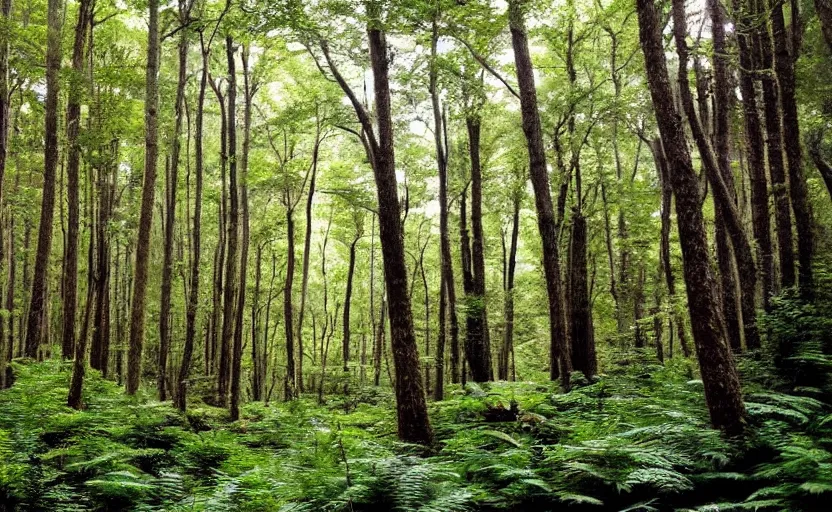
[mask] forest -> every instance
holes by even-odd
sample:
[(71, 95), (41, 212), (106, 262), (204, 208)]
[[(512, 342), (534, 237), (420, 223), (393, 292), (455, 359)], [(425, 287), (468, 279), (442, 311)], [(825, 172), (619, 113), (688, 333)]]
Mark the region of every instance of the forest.
[(825, 0), (0, 0), (0, 511), (498, 512), (543, 511), (828, 511), (832, 482), (832, 2)]

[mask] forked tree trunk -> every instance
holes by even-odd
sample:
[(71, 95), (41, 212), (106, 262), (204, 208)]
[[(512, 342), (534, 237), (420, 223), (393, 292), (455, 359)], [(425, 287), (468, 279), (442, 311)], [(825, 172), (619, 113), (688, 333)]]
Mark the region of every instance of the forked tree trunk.
[[(765, 118), (767, 158), (772, 185), (772, 194), (774, 198), (774, 209), (781, 287), (788, 288), (794, 286), (796, 281), (790, 200), (784, 160), (779, 88), (775, 74), (766, 72), (761, 75), (763, 104)], [(750, 25), (755, 24), (759, 26), (752, 32), (756, 35), (757, 57), (757, 68), (770, 71), (774, 66), (771, 34), (767, 23), (759, 23), (760, 17), (764, 18), (767, 14), (762, 2), (757, 2), (755, 11), (751, 5), (743, 7), (749, 12), (742, 12), (742, 22)], [(744, 60), (754, 63), (751, 57)], [(752, 96), (749, 101), (756, 101)]]
[(652, 0), (637, 0), (637, 7), (640, 38), (651, 96), (669, 167), (669, 176), (676, 199), (677, 218), (683, 255), (685, 281), (691, 318), (695, 319), (693, 326), (694, 339), (697, 350), (706, 399), (712, 424), (734, 435), (743, 430), (745, 410), (742, 398), (739, 380), (727, 340), (724, 320), (720, 314), (708, 250), (701, 205), (700, 185), (692, 164), (682, 123), (673, 101), (673, 95), (668, 74), (658, 14)]
[(509, 0), (509, 23), (512, 39), (521, 104), (522, 123), (529, 155), (529, 170), (534, 191), (538, 220), (538, 226), (542, 240), (543, 254), (543, 264), (548, 298), (550, 329), (550, 377), (553, 381), (560, 375), (562, 388), (568, 389), (571, 364), (570, 343), (568, 337), (560, 271), (559, 252), (557, 241), (557, 226), (552, 202), (535, 87), (533, 70), (522, 9), (523, 5), (520, 0)]
[(786, 158), (788, 163), (789, 189), (797, 236), (799, 286), (803, 297), (812, 297), (814, 285), (812, 263), (814, 246), (812, 213), (808, 198), (808, 190), (803, 168), (802, 149), (796, 98), (796, 90), (794, 65), (799, 51), (799, 41), (796, 2), (792, 1), (792, 28), (787, 31), (784, 18), (782, 3), (773, 0), (769, 0), (774, 48), (774, 66), (780, 88), (780, 101)]
[[(716, 156), (697, 116), (693, 101), (687, 74), (688, 51), (686, 38), (687, 34), (685, 7), (684, 0), (673, 0), (673, 14), (674, 36), (680, 62), (678, 77), (679, 91), (683, 107), (713, 192), (715, 207), (720, 218), (725, 222), (726, 230), (730, 238), (739, 274), (740, 286), (739, 296), (743, 331), (748, 346), (754, 348), (760, 346), (760, 338), (756, 320), (756, 294), (757, 271), (750, 246), (743, 227), (732, 190), (732, 183), (727, 183), (718, 161), (720, 154)], [(739, 341), (732, 341), (732, 345), (739, 346)], [(730, 170), (726, 170), (728, 176), (732, 177)]]

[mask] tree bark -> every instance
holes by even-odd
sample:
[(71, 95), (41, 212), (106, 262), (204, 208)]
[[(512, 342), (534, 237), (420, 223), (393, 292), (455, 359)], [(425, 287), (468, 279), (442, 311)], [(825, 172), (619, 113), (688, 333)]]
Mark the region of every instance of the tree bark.
[(680, 117), (673, 102), (673, 95), (667, 70), (658, 12), (652, 0), (637, 0), (637, 10), (641, 45), (644, 55), (647, 78), (656, 117), (669, 167), (669, 177), (676, 200), (677, 219), (683, 255), (685, 279), (691, 318), (697, 319), (693, 323), (694, 340), (698, 353), (706, 400), (713, 426), (736, 435), (743, 430), (745, 410), (742, 400), (739, 380), (727, 340), (724, 320), (719, 310), (708, 250), (701, 205), (700, 185), (693, 167)]
[(823, 35), (830, 52), (832, 52), (832, 2), (829, 0), (814, 0), (816, 11), (821, 27)]
[[(238, 420), (241, 397), (242, 364), (244, 321), (246, 298), (248, 256), (250, 237), (248, 194), (248, 166), (251, 141), (251, 117), (253, 96), (256, 91), (256, 86), (251, 81), (249, 66), (249, 45), (244, 43), (241, 54), (244, 84), (244, 108), (242, 154), (240, 163), (241, 171), (240, 188), (241, 220), (242, 224), (240, 245), (241, 245), (239, 278), (240, 283), (237, 295), (236, 322), (233, 341), (231, 364), (231, 392), (230, 415), (232, 421)], [(253, 336), (250, 342), (255, 345), (256, 341)], [(233, 53), (229, 58), (231, 63), (233, 59)]]
[(557, 224), (554, 214), (538, 109), (533, 70), (523, 15), (521, 0), (509, 0), (509, 24), (512, 38), (521, 104), (522, 123), (529, 155), (529, 169), (535, 196), (535, 202), (543, 250), (543, 263), (549, 306), (550, 334), (550, 377), (553, 381), (560, 375), (562, 388), (568, 389), (571, 366), (570, 344), (567, 333), (557, 240)]
[(295, 267), (295, 242), (293, 209), (287, 205), (286, 219), (287, 239), (287, 266), (284, 290), (284, 327), (286, 342), (287, 364), (287, 372), (284, 393), (286, 401), (294, 399), (296, 390), (295, 357), (295, 352), (293, 334), (293, 313), (292, 296)]
[[(347, 379), (349, 370), (348, 366), (350, 358), (350, 348), (351, 330), (350, 321), (351, 303), (353, 288), (353, 282), (355, 266), (356, 246), (359, 238), (356, 236), (350, 245), (347, 279), (345, 293), (342, 326), (342, 349), (344, 378)], [(347, 385), (345, 382), (345, 390)]]
[(201, 220), (204, 172), (203, 138), (204, 116), (204, 107), (208, 76), (207, 59), (203, 57), (203, 68), (200, 75), (200, 84), (197, 101), (197, 107), (195, 123), (195, 177), (194, 208), (191, 235), (191, 256), (190, 281), (191, 285), (187, 299), (186, 314), (186, 334), (181, 363), (177, 380), (177, 391), (175, 397), (176, 404), (179, 410), (184, 412), (187, 407), (187, 388), (196, 337), (196, 323), (199, 298), (200, 265), (201, 261)]
[[(786, 179), (786, 168), (784, 164), (782, 127), (781, 122), (779, 89), (776, 78), (773, 73), (765, 72), (762, 77), (763, 106), (765, 115), (766, 143), (769, 171), (771, 177), (778, 251), (781, 286), (787, 288), (794, 286), (796, 280), (789, 190)], [(760, 71), (773, 69), (772, 41), (767, 22), (760, 24), (758, 16), (765, 16), (765, 11), (758, 1), (756, 17), (751, 6), (744, 7), (748, 12), (742, 11), (742, 23), (750, 25), (759, 24), (755, 31), (759, 66)], [(752, 202), (755, 186), (761, 187), (759, 194), (764, 192), (765, 176), (763, 168), (761, 178), (757, 178), (762, 184), (752, 183)], [(755, 68), (752, 56), (745, 59), (751, 70)], [(752, 95), (749, 99), (750, 105), (754, 105), (755, 99)], [(753, 85), (749, 85), (749, 94), (753, 94)], [(773, 283), (768, 295), (774, 293)], [(771, 222), (766, 218), (766, 227)], [(743, 51), (742, 41), (739, 50)], [(744, 66), (741, 53), (741, 66)], [(765, 201), (769, 202), (766, 194)], [(746, 97), (743, 91), (744, 102)]]
[[(456, 308), (456, 293), (448, 223), (449, 212), (448, 197), (448, 177), (447, 173), (448, 157), (448, 150), (443, 141), (443, 136), (445, 132), (444, 119), (442, 115), (437, 87), (438, 73), (438, 66), (436, 61), (438, 38), (438, 11), (433, 21), (433, 28), (431, 44), (430, 94), (434, 120), (434, 137), (439, 180), (440, 227), (441, 290), (439, 294), (445, 294), (452, 349), (451, 360), (451, 381), (455, 383), (459, 382), (458, 354), (458, 343), (459, 329)], [(438, 390), (435, 394), (436, 400), (441, 400), (443, 391), (440, 379), (444, 379), (444, 374), (438, 373), (440, 369), (444, 370), (444, 351), (446, 336), (446, 326), (445, 309), (440, 312), (439, 336), (441, 340), (442, 356), (441, 366), (439, 360), (440, 354), (437, 352), (437, 373), (436, 377)]]
[[(814, 289), (812, 263), (814, 245), (813, 238), (813, 224), (811, 207), (808, 200), (807, 184), (803, 169), (802, 150), (795, 89), (796, 89), (794, 64), (797, 59), (798, 49), (796, 26), (788, 33), (785, 24), (782, 4), (774, 0), (769, 0), (774, 46), (774, 65), (780, 90), (780, 101), (786, 158), (788, 163), (789, 189), (797, 236), (798, 270), (799, 286), (803, 297), (811, 297)], [(792, 16), (798, 16), (795, 11)], [(794, 26), (798, 23), (792, 20)]]
[(44, 341), (46, 301), (46, 291), (49, 274), (49, 260), (52, 242), (54, 208), (55, 204), (56, 170), (58, 162), (58, 97), (60, 84), (59, 77), (61, 62), (61, 0), (48, 0), (48, 16), (46, 66), (45, 132), (44, 170), (38, 239), (34, 266), (25, 340), (25, 356), (33, 359), (37, 357), (40, 344)]
[(468, 298), (466, 338), (466, 355), (472, 378), (475, 382), (484, 382), (493, 380), (493, 371), (489, 335), (487, 327), (487, 314), (485, 292), (485, 272), (482, 215), (482, 178), (480, 158), (480, 148), (481, 130), (480, 119), (475, 114), (466, 117), (471, 165), (471, 217), (472, 235), (471, 258), (472, 273), (471, 292)]
[[(173, 268), (173, 254), (174, 232), (176, 225), (176, 199), (182, 130), (182, 121), (184, 112), (185, 92), (187, 81), (187, 59), (188, 49), (187, 30), (183, 29), (180, 33), (178, 47), (178, 76), (175, 101), (175, 112), (174, 131), (171, 144), (170, 170), (166, 175), (166, 192), (165, 196), (166, 212), (164, 219), (164, 241), (162, 275), (159, 321), (159, 330), (160, 342), (158, 364), (157, 390), (160, 401), (167, 401), (166, 383), (168, 354), (170, 350), (171, 338), (171, 299)], [(179, 23), (183, 25), (188, 23), (188, 14), (185, 0), (179, 0)]]
[(687, 30), (684, 0), (673, 0), (673, 31), (680, 62), (678, 78), (679, 91), (683, 107), (713, 192), (716, 212), (725, 222), (726, 230), (730, 238), (739, 274), (740, 288), (741, 319), (746, 342), (749, 347), (758, 347), (760, 343), (759, 332), (757, 327), (755, 298), (757, 273), (750, 246), (740, 219), (735, 200), (732, 196), (731, 185), (727, 183), (710, 143), (703, 130), (696, 113), (687, 74), (688, 49), (686, 39)]
[(233, 339), (236, 320), (235, 313), (235, 301), (237, 293), (237, 282), (238, 258), (237, 253), (239, 233), (239, 209), (236, 150), (236, 89), (235, 48), (232, 36), (226, 36), (226, 51), (228, 75), (228, 87), (227, 96), (228, 100), (227, 117), (229, 182), (228, 186), (229, 200), (228, 222), (226, 231), (227, 247), (223, 303), (222, 328), (220, 340), (220, 360), (218, 376), (218, 406), (225, 407), (228, 403)]
[[(515, 192), (512, 202), (513, 207), (510, 247), (506, 256), (504, 290), (505, 299), (504, 306), (504, 331), (503, 344), (501, 348), (498, 368), (498, 380), (509, 380), (509, 359), (513, 351), (514, 329), (514, 283), (515, 279), (517, 247), (519, 235), (520, 205), (521, 195)], [(505, 253), (505, 241), (503, 244)]]
[(81, 118), (81, 79), (84, 68), (84, 46), (92, 12), (92, 1), (82, 0), (78, 7), (78, 18), (75, 30), (72, 57), (72, 69), (75, 81), (69, 92), (66, 117), (66, 130), (67, 162), (66, 168), (67, 206), (68, 213), (62, 288), (63, 298), (62, 358), (67, 359), (72, 357), (75, 350), (77, 302), (78, 237), (79, 229), (79, 180), (80, 148), (77, 144)]
[(308, 287), (310, 248), (312, 233), (312, 215), (314, 194), (316, 189), (317, 165), (319, 150), (319, 144), (317, 140), (313, 150), (312, 165), (309, 184), (309, 188), (305, 208), (305, 226), (302, 265), (301, 302), (298, 310), (297, 331), (298, 356), (297, 367), (297, 378), (298, 388), (300, 392), (304, 392), (303, 371), (303, 322), (305, 310)]

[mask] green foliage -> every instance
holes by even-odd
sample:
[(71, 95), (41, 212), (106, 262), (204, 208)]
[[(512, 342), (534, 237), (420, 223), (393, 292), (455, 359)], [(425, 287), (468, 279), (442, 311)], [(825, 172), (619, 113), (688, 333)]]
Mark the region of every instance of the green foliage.
[[(431, 405), (438, 443), (429, 451), (396, 442), (391, 393), (358, 388), (356, 394), (319, 405), (312, 397), (268, 407), (258, 403), (245, 405), (239, 422), (228, 423), (224, 411), (200, 405), (183, 417), (167, 404), (138, 403), (92, 371), (86, 411), (72, 411), (63, 405), (69, 372), (63, 363), (16, 364), (16, 385), (0, 394), (0, 496), (7, 510), (410, 511), (585, 510), (817, 510), (832, 491), (831, 415), (824, 402), (815, 397), (756, 390), (755, 377), (771, 370), (752, 357), (740, 361), (753, 391), (747, 398), (749, 429), (744, 439), (728, 440), (709, 427), (699, 381), (692, 379), (690, 362), (673, 359), (664, 368), (632, 354), (618, 358), (608, 374), (562, 395), (554, 384), (525, 382), (484, 384), (450, 389), (451, 399)], [(492, 411), (516, 411), (516, 420), (494, 422)]]

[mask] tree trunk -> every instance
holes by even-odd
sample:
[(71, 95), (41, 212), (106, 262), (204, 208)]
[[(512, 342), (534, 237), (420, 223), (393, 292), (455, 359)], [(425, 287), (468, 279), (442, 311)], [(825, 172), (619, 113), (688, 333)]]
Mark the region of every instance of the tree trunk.
[(191, 256), (190, 281), (191, 285), (187, 299), (186, 314), (186, 334), (181, 363), (177, 380), (177, 391), (175, 397), (176, 404), (179, 410), (183, 412), (187, 409), (187, 391), (196, 334), (196, 323), (199, 298), (200, 265), (201, 259), (201, 221), (204, 169), (203, 140), (204, 112), (205, 97), (208, 78), (207, 58), (203, 58), (203, 68), (201, 72), (195, 123), (195, 179), (194, 208), (191, 235)]
[(480, 159), (480, 146), (481, 130), (480, 119), (474, 115), (470, 115), (466, 117), (471, 165), (471, 210), (472, 242), (471, 261), (473, 271), (471, 293), (468, 298), (466, 340), (466, 354), (472, 377), (475, 382), (484, 382), (493, 380), (493, 371), (489, 335), (487, 327), (487, 316), (485, 292), (485, 272), (482, 218), (482, 179)]
[(515, 193), (513, 199), (513, 208), (512, 223), (510, 247), (506, 259), (506, 272), (504, 288), (505, 299), (504, 308), (504, 336), (500, 354), (498, 378), (504, 380), (509, 380), (509, 357), (513, 353), (514, 325), (514, 283), (515, 279), (517, 247), (519, 235), (519, 229), (521, 194)]
[(293, 314), (292, 295), (295, 267), (295, 243), (293, 211), (290, 206), (287, 206), (286, 218), (287, 222), (287, 266), (284, 290), (284, 327), (286, 342), (287, 363), (286, 368), (287, 372), (284, 393), (286, 401), (294, 399), (296, 388), (295, 359), (295, 352), (293, 334)]
[(586, 220), (582, 213), (576, 211), (572, 219), (571, 253), (569, 274), (571, 294), (572, 299), (570, 313), (571, 320), (572, 362), (574, 370), (583, 372), (586, 377), (593, 377), (597, 372), (597, 363), (594, 338), (591, 322), (591, 314), (587, 270), (587, 229)]
[(809, 148), (809, 153), (825, 184), (831, 198), (832, 198), (832, 165), (824, 159), (819, 147), (813, 146)]
[(99, 198), (98, 219), (96, 227), (97, 234), (96, 259), (96, 267), (97, 277), (94, 284), (98, 288), (95, 294), (96, 302), (92, 335), (92, 345), (90, 353), (90, 366), (100, 371), (105, 378), (108, 373), (110, 349), (110, 249), (108, 233), (108, 228), (114, 205), (114, 191), (117, 168), (117, 141), (112, 141), (111, 146), (111, 162), (104, 169), (99, 169), (98, 182), (98, 194)]
[[(791, 210), (782, 143), (783, 139), (781, 122), (779, 89), (775, 75), (767, 72), (762, 77), (763, 104), (765, 117), (767, 158), (772, 184), (772, 194), (774, 198), (774, 208), (781, 286), (787, 288), (794, 286), (796, 281), (791, 214)], [(758, 54), (759, 70), (769, 70), (773, 68), (772, 42), (767, 23), (759, 24), (758, 16), (765, 16), (765, 10), (758, 3), (756, 17), (750, 6), (745, 7), (750, 14), (743, 14), (743, 23), (760, 25), (755, 31)], [(753, 59), (749, 56), (746, 61), (753, 66)], [(764, 192), (761, 184), (756, 184), (761, 188), (760, 193)], [(765, 179), (764, 170), (761, 180)], [(752, 96), (749, 101), (756, 101)], [(742, 96), (745, 102), (745, 91)], [(754, 86), (750, 86), (751, 94)]]
[[(164, 219), (164, 243), (159, 322), (159, 336), (160, 342), (158, 362), (157, 390), (160, 401), (167, 401), (166, 379), (168, 354), (171, 342), (171, 295), (173, 271), (173, 254), (174, 232), (176, 225), (176, 199), (182, 130), (185, 99), (185, 90), (187, 82), (187, 59), (188, 49), (187, 30), (181, 30), (178, 46), (178, 77), (175, 101), (175, 120), (171, 151), (170, 168), (166, 175), (166, 192), (165, 196), (166, 212)], [(179, 0), (179, 23), (183, 25), (189, 22), (185, 0)]]
[(543, 262), (549, 306), (550, 334), (550, 377), (553, 381), (560, 374), (562, 388), (568, 389), (571, 366), (570, 344), (567, 333), (557, 240), (557, 226), (552, 202), (537, 101), (533, 70), (520, 0), (509, 0), (509, 24), (512, 38), (521, 104), (522, 123), (529, 154), (529, 168), (535, 196), (535, 201), (543, 250)]
[[(67, 154), (66, 177), (68, 214), (62, 287), (63, 298), (62, 358), (67, 359), (72, 357), (75, 350), (77, 299), (77, 283), (79, 216), (79, 178), (80, 148), (77, 144), (81, 118), (80, 81), (69, 89), (66, 118), (66, 138)], [(72, 72), (79, 78), (83, 74), (84, 62), (84, 46), (86, 39), (86, 33), (92, 13), (92, 1), (82, 0), (78, 7), (78, 19), (75, 29), (72, 57)]]
[(821, 27), (823, 35), (830, 52), (832, 52), (832, 3), (828, 0), (814, 0), (816, 11)]
[(45, 134), (44, 170), (39, 229), (28, 315), (25, 342), (25, 357), (37, 358), (40, 345), (44, 340), (47, 284), (49, 276), (49, 260), (52, 242), (54, 208), (55, 204), (56, 170), (58, 162), (58, 99), (60, 83), (59, 76), (61, 61), (61, 9), (60, 0), (48, 0), (48, 18), (46, 64)]
[[(11, 117), (10, 102), (11, 104), (9, 78), (9, 57), (10, 51), (9, 32), (5, 30), (0, 36), (0, 205), (3, 204), (4, 177), (7, 164), (9, 132)], [(11, 19), (12, 0), (3, 0), (0, 4), (0, 14), (4, 26), (10, 26)]]
[(145, 170), (135, 260), (132, 305), (131, 313), (126, 390), (129, 395), (135, 395), (140, 383), (145, 324), (147, 279), (148, 275), (149, 255), (157, 165), (158, 147), (157, 119), (158, 101), (158, 70), (159, 48), (158, 15), (159, 5), (158, 0), (149, 0), (150, 19), (148, 37), (145, 112)]
[(297, 365), (297, 379), (298, 387), (300, 392), (304, 392), (303, 371), (303, 323), (308, 287), (310, 248), (312, 233), (312, 219), (313, 199), (316, 188), (317, 166), (319, 147), (317, 139), (313, 151), (313, 155), (309, 186), (305, 208), (305, 227), (302, 264), (301, 300), (298, 312), (297, 329), (298, 358)]
[[(782, 3), (769, 0), (774, 46), (774, 65), (780, 90), (780, 102), (783, 125), (783, 132), (789, 177), (789, 190), (794, 214), (797, 237), (799, 284), (802, 294), (806, 297), (811, 297), (814, 288), (812, 267), (813, 249), (813, 224), (811, 207), (809, 203), (807, 185), (803, 169), (802, 150), (795, 89), (795, 73), (794, 66), (799, 50), (796, 22), (793, 18), (791, 31), (787, 32), (784, 19)], [(793, 17), (798, 16), (792, 1)]]
[(93, 284), (92, 279), (88, 279), (87, 299), (83, 323), (80, 337), (77, 343), (74, 347), (75, 353), (67, 403), (69, 407), (78, 410), (82, 409), (82, 403), (83, 383), (85, 376), (87, 346), (96, 288)]
[[(244, 43), (241, 54), (244, 83), (244, 104), (243, 137), (241, 163), (240, 195), (242, 222), (240, 266), (239, 274), (240, 278), (239, 290), (237, 296), (236, 321), (232, 350), (231, 371), (231, 392), (230, 415), (233, 422), (239, 419), (239, 409), (241, 398), (241, 385), (244, 321), (246, 297), (248, 256), (250, 237), (248, 194), (248, 165), (251, 142), (251, 125), (252, 101), (257, 87), (251, 83), (249, 65), (249, 45)], [(229, 66), (233, 66), (233, 53), (229, 57)], [(250, 343), (255, 344), (256, 340), (253, 336)]]
[(399, 438), (404, 441), (429, 445), (433, 437), (428, 417), (418, 352), (414, 331), (410, 299), (407, 294), (407, 270), (405, 262), (403, 227), (401, 223), (394, 155), (392, 114), (390, 106), (389, 65), (385, 35), (379, 27), (379, 6), (371, 3), (371, 19), (368, 29), (369, 43), (373, 75), (378, 128), (378, 150), (374, 152), (374, 167), (378, 197), (379, 223), (391, 328), (391, 338), (396, 380), (395, 388), (397, 403)]
[[(447, 312), (450, 322), (450, 332), (452, 349), (451, 360), (451, 381), (455, 383), (459, 382), (458, 352), (458, 341), (459, 329), (456, 308), (456, 294), (448, 222), (449, 213), (448, 196), (448, 177), (447, 173), (448, 157), (448, 151), (443, 142), (443, 135), (446, 129), (440, 106), (439, 94), (437, 89), (438, 67), (436, 61), (438, 38), (438, 20), (434, 18), (431, 46), (430, 92), (434, 121), (434, 137), (439, 180), (440, 227), (441, 290), (439, 294), (445, 293)], [(440, 374), (439, 370), (444, 370), (444, 351), (446, 336), (446, 323), (445, 313), (443, 309), (440, 314), (439, 336), (441, 340), (442, 354), (437, 353), (437, 385), (440, 389), (435, 394), (436, 400), (441, 400), (443, 391), (439, 380), (444, 378), (444, 374)], [(438, 358), (442, 357), (441, 366)]]
[(742, 432), (745, 412), (742, 400), (739, 380), (727, 340), (724, 320), (719, 310), (708, 250), (701, 205), (700, 185), (693, 167), (680, 117), (673, 102), (673, 95), (667, 70), (658, 14), (652, 0), (638, 0), (637, 6), (641, 46), (644, 54), (647, 79), (669, 167), (669, 177), (676, 200), (677, 218), (683, 255), (685, 280), (690, 314), (693, 319), (693, 330), (706, 397), (712, 424), (732, 434)]
[[(739, 274), (740, 288), (741, 319), (746, 342), (749, 347), (759, 347), (760, 339), (756, 321), (756, 302), (755, 297), (757, 277), (757, 271), (750, 246), (743, 227), (732, 190), (733, 182), (727, 183), (710, 143), (706, 136), (698, 119), (694, 105), (687, 74), (688, 49), (686, 40), (687, 32), (684, 0), (673, 0), (673, 14), (674, 36), (680, 61), (678, 79), (680, 95), (683, 107), (713, 192), (715, 207), (720, 218), (725, 221), (726, 230), (730, 238)], [(727, 161), (727, 155), (719, 155)], [(730, 169), (726, 169), (727, 174), (731, 176)]]
[[(343, 331), (342, 346), (343, 366), (344, 378), (347, 379), (349, 370), (348, 365), (350, 358), (350, 339), (351, 335), (350, 320), (351, 303), (353, 288), (353, 280), (355, 267), (356, 245), (359, 239), (357, 236), (350, 245), (348, 269), (344, 303), (342, 326)], [(347, 385), (345, 379), (345, 391)]]
[(238, 267), (237, 252), (239, 233), (239, 213), (236, 146), (236, 90), (235, 51), (233, 38), (226, 36), (226, 52), (228, 71), (228, 87), (227, 96), (228, 100), (227, 117), (229, 182), (228, 186), (229, 202), (228, 222), (226, 231), (227, 249), (225, 268), (222, 325), (219, 350), (220, 360), (218, 376), (218, 406), (225, 407), (228, 403), (233, 339), (236, 320), (235, 313), (235, 301), (237, 293), (237, 273)]

